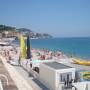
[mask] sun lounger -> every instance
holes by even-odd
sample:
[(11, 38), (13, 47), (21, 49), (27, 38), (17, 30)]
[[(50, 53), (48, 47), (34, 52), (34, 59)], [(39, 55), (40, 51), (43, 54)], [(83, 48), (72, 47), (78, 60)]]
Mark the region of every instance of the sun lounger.
[(8, 62), (12, 65), (18, 66), (19, 65), (18, 61), (10, 61)]

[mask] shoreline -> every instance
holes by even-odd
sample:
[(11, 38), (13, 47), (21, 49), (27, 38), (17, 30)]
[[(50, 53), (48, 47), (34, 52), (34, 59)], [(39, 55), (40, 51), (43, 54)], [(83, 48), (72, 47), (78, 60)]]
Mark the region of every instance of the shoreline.
[[(86, 60), (90, 60), (90, 59), (89, 52), (90, 54), (89, 48), (90, 44), (88, 43), (89, 41), (89, 39), (82, 39), (84, 38), (79, 39), (79, 40), (75, 38), (76, 39), (72, 38), (74, 39), (70, 38), (72, 39), (66, 39), (68, 38), (64, 39), (60, 38), (62, 39), (57, 38), (59, 39), (55, 39), (51, 40), (53, 39), (48, 40), (50, 39), (44, 40), (31, 40), (31, 47), (37, 49), (43, 49), (43, 48), (47, 49), (51, 51), (60, 51), (64, 53), (66, 55), (70, 57), (71, 56), (79, 58)], [(55, 43), (58, 43), (56, 45), (52, 45)], [(81, 42), (83, 44), (80, 44)], [(78, 43), (79, 41), (80, 43)], [(85, 44), (86, 43), (88, 44)]]
[[(83, 61), (84, 59), (76, 57), (73, 57), (73, 55), (69, 55), (68, 53), (68, 55), (59, 50), (60, 51), (56, 50), (56, 51), (45, 49), (44, 48), (42, 49), (31, 48), (31, 54), (32, 58), (31, 56), (32, 60), (36, 59), (37, 60), (48, 60), (55, 59), (56, 61), (62, 59), (72, 59), (70, 58), (78, 59)], [(8, 46), (0, 46), (1, 52), (7, 59), (8, 60), (9, 59), (13, 60), (14, 59), (19, 59), (20, 53), (20, 46), (17, 46), (13, 44), (12, 46), (12, 44)], [(14, 58), (11, 57), (15, 56), (14, 57)], [(70, 62), (72, 62), (71, 60)], [(15, 54), (17, 55), (14, 55)]]

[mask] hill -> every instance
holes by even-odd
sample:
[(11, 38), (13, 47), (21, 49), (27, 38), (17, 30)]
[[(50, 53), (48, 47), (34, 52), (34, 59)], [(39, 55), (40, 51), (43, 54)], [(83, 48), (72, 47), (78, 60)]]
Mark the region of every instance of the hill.
[[(3, 25), (0, 25), (0, 33), (5, 34), (6, 34), (7, 31), (9, 33), (6, 35), (2, 35), (7, 37), (9, 37), (7, 36), (11, 37), (15, 36), (16, 37), (20, 34), (24, 35), (26, 37), (28, 35), (32, 38), (52, 38), (52, 36), (47, 33), (44, 33), (34, 32), (30, 29), (24, 28), (20, 28), (18, 29), (15, 27)], [(8, 34), (9, 34), (9, 35), (8, 36)]]

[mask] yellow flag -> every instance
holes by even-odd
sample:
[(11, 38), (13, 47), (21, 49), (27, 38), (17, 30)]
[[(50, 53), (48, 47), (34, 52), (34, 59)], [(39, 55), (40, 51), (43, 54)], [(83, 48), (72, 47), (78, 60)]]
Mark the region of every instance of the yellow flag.
[(24, 38), (21, 34), (20, 38), (20, 42), (21, 52), (21, 58), (26, 58), (26, 50)]

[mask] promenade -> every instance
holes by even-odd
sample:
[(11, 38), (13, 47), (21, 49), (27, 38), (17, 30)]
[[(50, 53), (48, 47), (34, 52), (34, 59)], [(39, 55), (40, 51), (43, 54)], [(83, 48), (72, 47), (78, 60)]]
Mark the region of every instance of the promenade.
[[(47, 87), (42, 84), (42, 83), (32, 76), (29, 76), (27, 72), (28, 71), (25, 71), (22, 67), (18, 66), (13, 66), (6, 62), (6, 59), (0, 55), (0, 59), (5, 67), (9, 73), (11, 77), (18, 89), (14, 89), (17, 90), (49, 90)], [(12, 88), (11, 90), (13, 90)]]
[[(7, 74), (8, 75), (8, 77), (10, 80), (9, 80), (12, 85), (11, 86), (6, 86), (4, 87), (4, 90), (35, 90), (31, 87), (32, 86), (27, 83), (27, 81), (17, 72), (17, 70), (12, 66), (6, 62), (5, 58), (0, 55), (0, 65), (1, 65), (1, 62), (3, 66), (2, 66), (2, 72), (5, 72), (3, 74), (5, 74), (5, 75)], [(6, 67), (6, 70), (5, 70)], [(6, 71), (8, 71), (6, 72)], [(7, 73), (7, 72), (9, 72)], [(1, 67), (1, 66), (0, 66)], [(5, 66), (5, 67), (4, 67)], [(0, 68), (1, 69), (1, 68)], [(0, 70), (1, 71), (1, 70)], [(1, 73), (1, 72), (0, 72)], [(6, 73), (6, 74), (5, 73)], [(17, 86), (17, 87), (16, 87)], [(8, 88), (8, 89), (7, 89)]]
[[(5, 67), (1, 59), (0, 60), (0, 78), (2, 82), (3, 90), (18, 90), (17, 86), (16, 85), (12, 79), (9, 73)], [(1, 89), (0, 88), (0, 90), (1, 90)]]

